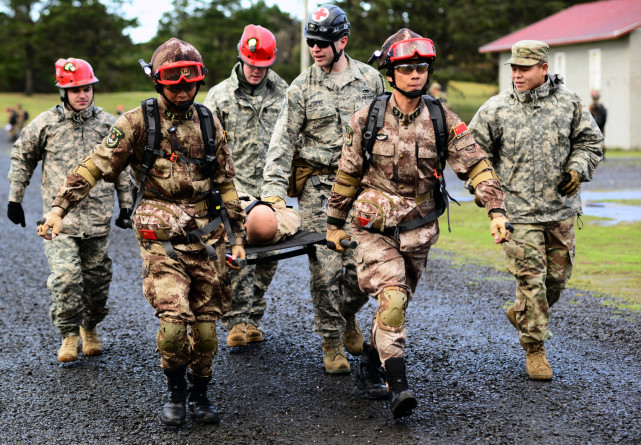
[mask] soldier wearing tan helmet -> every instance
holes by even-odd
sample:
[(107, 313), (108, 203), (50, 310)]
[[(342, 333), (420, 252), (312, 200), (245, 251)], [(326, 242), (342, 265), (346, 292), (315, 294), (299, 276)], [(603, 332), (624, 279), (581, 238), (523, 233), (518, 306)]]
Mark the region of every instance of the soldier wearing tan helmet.
[[(433, 41), (405, 28), (389, 37), (380, 50), (378, 68), (386, 71), (387, 78), (394, 91), (381, 96), (372, 104), (372, 112), (380, 112), (375, 119), (369, 119), (370, 107), (366, 107), (357, 112), (346, 127), (346, 140), (340, 159), (338, 172), (330, 194), (327, 221), (327, 244), (340, 251), (340, 241), (351, 237), (343, 229), (352, 210), (351, 224), (359, 243), (358, 282), (360, 288), (378, 301), (378, 307), (373, 317), (369, 342), (365, 342), (357, 376), (358, 385), (370, 399), (391, 397), (390, 407), (394, 418), (409, 416), (417, 405), (417, 400), (407, 382), (405, 356), (406, 332), (405, 326), (406, 310), (425, 267), (430, 247), (438, 241), (439, 231), (438, 217), (446, 210), (448, 197), (442, 173), (446, 161), (460, 178), (470, 177), (490, 219), (490, 231), (497, 243), (509, 239), (502, 191), (487, 156), (475, 142), (463, 122), (436, 99), (425, 95), (436, 54)], [(382, 126), (372, 129), (367, 122), (379, 121), (382, 114)], [(435, 127), (434, 120), (443, 122)]]
[[(62, 338), (62, 344), (58, 352), (58, 362), (77, 362), (80, 340), (84, 356), (100, 355), (103, 351), (96, 327), (108, 313), (107, 299), (112, 276), (112, 262), (108, 252), (110, 224), (114, 207), (114, 189), (117, 193), (121, 211), (116, 223), (121, 228), (128, 217), (127, 209), (131, 204), (127, 175), (124, 173), (115, 177), (111, 184), (103, 183), (96, 187), (82, 206), (70, 212), (56, 240), (44, 242), (50, 273), (47, 284), (52, 296), (50, 315)], [(99, 82), (89, 62), (75, 58), (61, 59), (55, 62), (55, 84), (60, 93), (61, 103), (35, 117), (23, 130), (11, 152), (11, 167), (8, 178), (11, 185), (9, 194), (8, 217), (13, 223), (25, 226), (25, 216), (22, 205), (26, 188), (39, 162), (42, 161), (42, 179), (41, 190), (44, 209), (48, 210), (55, 198), (57, 189), (67, 173), (107, 135), (116, 118), (94, 105), (94, 86)]]
[[(232, 241), (233, 258), (244, 258), (244, 213), (233, 184), (234, 167), (220, 121), (204, 107), (194, 103), (194, 98), (203, 82), (206, 72), (201, 56), (193, 46), (174, 37), (157, 48), (152, 57), (151, 66), (144, 67), (152, 78), (160, 97), (143, 101), (142, 106), (120, 116), (106, 138), (67, 176), (45, 220), (38, 228), (38, 233), (45, 238), (56, 238), (64, 218), (102, 180), (111, 182), (129, 166), (134, 195), (134, 213), (131, 218), (143, 261), (143, 293), (160, 320), (157, 345), (168, 386), (167, 402), (161, 410), (161, 419), (165, 424), (179, 426), (185, 422), (187, 400), (196, 422), (213, 423), (220, 419), (207, 396), (208, 384), (212, 376), (212, 362), (217, 349), (215, 323), (228, 308), (231, 298), (225, 267), (225, 232)], [(184, 380), (186, 371), (190, 385)]]

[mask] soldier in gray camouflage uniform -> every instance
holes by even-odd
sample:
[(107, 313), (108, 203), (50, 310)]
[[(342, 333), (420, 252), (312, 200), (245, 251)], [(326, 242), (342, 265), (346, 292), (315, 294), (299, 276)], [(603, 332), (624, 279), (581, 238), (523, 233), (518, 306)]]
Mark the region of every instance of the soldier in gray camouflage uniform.
[[(116, 224), (123, 228), (131, 202), (127, 177), (123, 172), (112, 184), (102, 184), (94, 189), (84, 203), (69, 214), (56, 241), (45, 241), (45, 252), (51, 269), (47, 284), (52, 296), (50, 317), (63, 338), (57, 361), (66, 362), (77, 360), (81, 336), (84, 355), (98, 355), (103, 352), (96, 328), (108, 313), (107, 301), (112, 275), (112, 263), (108, 253), (110, 224), (114, 207), (114, 183), (121, 211)], [(11, 167), (8, 177), (11, 184), (9, 193), (8, 216), (13, 223), (25, 226), (24, 212), (21, 205), (27, 187), (38, 162), (42, 160), (42, 177), (41, 190), (44, 209), (49, 209), (54, 200), (57, 189), (69, 171), (107, 135), (116, 118), (94, 105), (94, 84), (98, 82), (89, 63), (81, 59), (59, 59), (56, 63), (56, 82), (63, 102), (39, 115), (25, 128), (13, 147), (11, 157)]]
[[(390, 84), (394, 89), (385, 106), (384, 121), (373, 143), (371, 161), (365, 165), (363, 146), (369, 107), (358, 110), (346, 128), (346, 140), (340, 160), (338, 173), (331, 192), (327, 222), (327, 244), (341, 252), (340, 240), (350, 238), (343, 228), (353, 205), (352, 224), (360, 246), (357, 260), (359, 287), (378, 300), (370, 337), (371, 345), (365, 342), (358, 373), (358, 383), (369, 398), (386, 398), (388, 393), (379, 370), (381, 366), (392, 397), (391, 410), (394, 418), (408, 416), (418, 403), (407, 382), (404, 355), (406, 338), (405, 311), (425, 267), (430, 247), (437, 242), (439, 233), (438, 216), (446, 209), (437, 174), (444, 167), (438, 165), (438, 144), (430, 112), (423, 98), (428, 86), (428, 72), (436, 56), (432, 41), (404, 28), (388, 38), (382, 46), (378, 69), (385, 69)], [(470, 178), (476, 186), (479, 199), (483, 202), (491, 220), (490, 230), (498, 243), (510, 238), (506, 227), (504, 196), (486, 154), (474, 141), (464, 123), (450, 110), (443, 108), (447, 141), (443, 156), (461, 179)]]
[[(306, 171), (308, 175), (301, 190), (296, 190), (302, 221), (302, 229), (321, 233), (325, 231), (327, 205), (343, 142), (343, 127), (357, 110), (369, 104), (375, 96), (384, 91), (384, 83), (381, 75), (376, 70), (347, 56), (344, 52), (350, 28), (346, 14), (335, 5), (325, 5), (316, 9), (306, 21), (304, 33), (315, 63), (293, 81), (286, 94), (286, 99), (270, 143), (261, 194), (262, 200), (275, 202), (277, 206), (284, 206), (288, 181), (294, 161), (296, 175)], [(343, 342), (350, 353), (358, 356), (362, 351), (363, 336), (354, 316), (367, 301), (367, 294), (359, 289), (356, 276), (355, 252), (349, 251), (339, 254), (324, 247), (317, 247), (314, 255), (308, 256), (311, 275), (311, 293), (314, 306), (314, 331), (323, 337), (324, 364), (326, 372), (339, 374), (351, 372), (340, 338), (343, 334)], [(298, 157), (294, 159), (295, 144), (301, 141)]]
[[(159, 154), (150, 166), (145, 181), (140, 184), (147, 143), (146, 124), (141, 106), (120, 116), (106, 139), (68, 175), (38, 232), (42, 237), (55, 237), (60, 230), (62, 218), (78, 205), (101, 179), (112, 182), (130, 165), (132, 183), (138, 184), (132, 219), (143, 262), (143, 293), (161, 321), (156, 344), (161, 356), (161, 365), (167, 378), (168, 399), (161, 411), (161, 420), (168, 425), (181, 426), (186, 418), (186, 398), (195, 420), (202, 423), (216, 423), (220, 418), (207, 397), (207, 387), (212, 375), (212, 363), (218, 346), (215, 323), (228, 308), (231, 300), (231, 291), (225, 268), (225, 231), (234, 243), (231, 249), (233, 258), (245, 258), (243, 224), (245, 215), (233, 184), (234, 167), (220, 122), (204, 107), (195, 109), (194, 98), (206, 74), (200, 53), (191, 45), (173, 37), (157, 48), (152, 57), (150, 73), (160, 96), (157, 100), (159, 142), (155, 149)], [(205, 141), (201, 127), (201, 119), (209, 119), (215, 133)], [(191, 385), (188, 390), (184, 374), (188, 367), (187, 376)], [(229, 217), (221, 208), (221, 201)]]
[(544, 342), (552, 336), (548, 328), (551, 306), (557, 301), (571, 275), (575, 252), (574, 218), (581, 213), (580, 182), (590, 181), (602, 156), (603, 137), (587, 108), (578, 95), (565, 88), (561, 79), (555, 75), (548, 75), (548, 45), (540, 41), (519, 41), (512, 46), (512, 57), (505, 63), (511, 65), (513, 85), (505, 91), (487, 101), (478, 111), (469, 126), (476, 140), (487, 153), (495, 166), (505, 194), (508, 216), (515, 229), (511, 242), (504, 244), (508, 270), (517, 278), (516, 303), (507, 310), (507, 317), (519, 332), (519, 339), (526, 352), (526, 368), (530, 379), (550, 379), (554, 376), (546, 357)]
[[(233, 69), (230, 77), (209, 90), (203, 103), (216, 114), (226, 132), (228, 144), (235, 162), (236, 171), (235, 184), (242, 200), (247, 195), (259, 197), (267, 149), (288, 84), (270, 68), (276, 60), (277, 48), (273, 34), (262, 26), (247, 25), (238, 44), (239, 61)], [(265, 293), (275, 274), (278, 262), (263, 262), (230, 272), (233, 292), (231, 308), (222, 318), (222, 323), (230, 331), (227, 338), (227, 346), (244, 346), (251, 342), (259, 342), (264, 339), (260, 324), (266, 308)], [(263, 258), (267, 254), (257, 254)]]

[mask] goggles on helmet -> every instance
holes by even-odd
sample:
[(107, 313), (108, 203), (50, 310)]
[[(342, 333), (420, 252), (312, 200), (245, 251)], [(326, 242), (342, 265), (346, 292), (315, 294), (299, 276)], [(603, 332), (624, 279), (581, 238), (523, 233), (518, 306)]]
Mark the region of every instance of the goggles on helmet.
[(202, 63), (190, 61), (180, 61), (161, 66), (157, 71), (155, 75), (157, 82), (162, 85), (175, 85), (181, 82), (193, 83), (203, 80), (205, 76), (205, 71)]
[(430, 39), (424, 38), (415, 38), (398, 42), (391, 46), (388, 55), (390, 62), (393, 62), (401, 60), (409, 59), (416, 56), (426, 58), (433, 58), (436, 56), (433, 43)]

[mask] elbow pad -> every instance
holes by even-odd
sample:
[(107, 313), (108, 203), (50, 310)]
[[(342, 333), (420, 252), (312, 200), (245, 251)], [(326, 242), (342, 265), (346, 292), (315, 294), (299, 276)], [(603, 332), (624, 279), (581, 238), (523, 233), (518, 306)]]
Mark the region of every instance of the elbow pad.
[[(349, 198), (353, 198), (356, 194), (361, 181), (359, 178), (355, 178), (351, 176), (340, 170), (339, 170), (336, 177), (336, 180), (333, 185), (331, 191), (337, 193), (341, 195)], [(337, 182), (335, 182), (339, 181), (350, 185), (346, 186)]]
[(472, 168), (468, 173), (468, 177), (474, 190), (482, 182), (489, 180), (495, 180), (500, 182), (498, 177), (493, 167), (487, 159), (483, 159), (476, 164)]
[(86, 157), (72, 172), (79, 175), (85, 179), (89, 184), (91, 188), (95, 187), (97, 181), (102, 180), (102, 174), (93, 161), (90, 157)]

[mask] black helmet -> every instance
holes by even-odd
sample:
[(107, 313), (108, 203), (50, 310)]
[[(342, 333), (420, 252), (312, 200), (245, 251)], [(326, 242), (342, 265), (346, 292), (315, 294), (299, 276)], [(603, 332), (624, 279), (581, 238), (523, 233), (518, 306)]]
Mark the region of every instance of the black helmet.
[(349, 35), (350, 31), (350, 24), (344, 11), (336, 5), (322, 5), (312, 12), (305, 23), (304, 32), (304, 38), (334, 42), (338, 40), (345, 35)]

